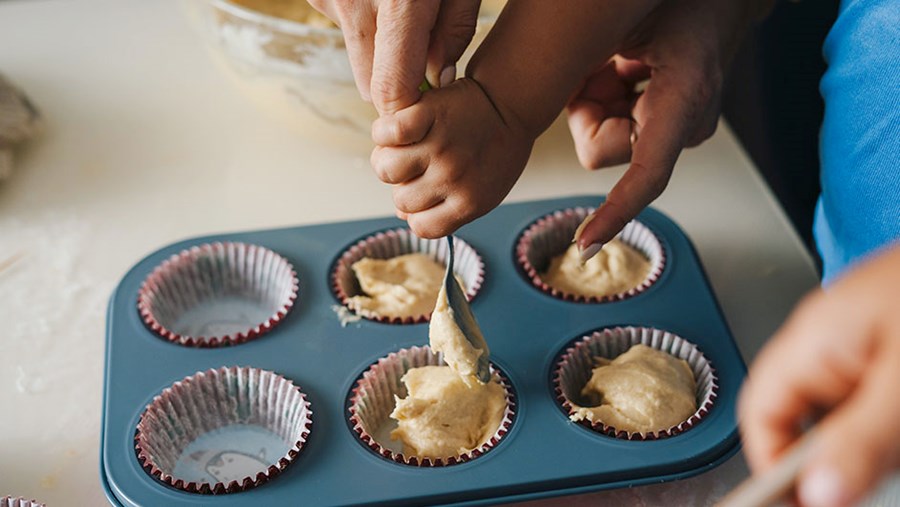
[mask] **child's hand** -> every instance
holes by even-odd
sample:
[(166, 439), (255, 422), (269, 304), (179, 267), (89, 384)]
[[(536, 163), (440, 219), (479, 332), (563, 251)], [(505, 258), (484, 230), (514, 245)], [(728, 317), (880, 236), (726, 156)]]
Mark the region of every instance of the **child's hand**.
[(844, 506), (856, 502), (886, 474), (900, 466), (900, 441), (896, 434), (900, 416), (900, 295), (900, 243), (893, 248), (866, 262), (823, 291), (817, 291), (806, 298), (755, 361), (741, 397), (739, 411), (746, 455), (755, 473), (771, 467), (782, 452), (798, 437), (801, 424), (823, 412), (827, 412), (818, 425), (810, 457), (798, 481), (798, 498), (803, 506)]
[(426, 238), (435, 238), (450, 234), (463, 225), (483, 215), (498, 205), (511, 189), (523, 170), (529, 156), (536, 136), (525, 130), (511, 113), (503, 116), (477, 83), (470, 79), (460, 79), (446, 87), (426, 92), (418, 103), (395, 113), (382, 116), (374, 122), (372, 133), (376, 145), (371, 158), (372, 166), (380, 179), (393, 186), (393, 199), (398, 217), (407, 220), (415, 235)]

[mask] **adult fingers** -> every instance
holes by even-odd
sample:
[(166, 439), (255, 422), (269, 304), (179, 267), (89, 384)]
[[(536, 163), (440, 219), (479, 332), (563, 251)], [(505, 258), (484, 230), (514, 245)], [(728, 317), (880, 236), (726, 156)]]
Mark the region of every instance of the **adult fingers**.
[(427, 156), (419, 150), (411, 150), (399, 148), (376, 146), (371, 154), (370, 163), (376, 175), (382, 182), (390, 184), (400, 184), (415, 179), (425, 172), (428, 166)]
[(381, 116), (374, 121), (372, 127), (372, 138), (376, 145), (383, 146), (401, 146), (413, 144), (420, 141), (426, 136), (434, 122), (434, 110), (430, 108), (421, 108), (418, 103), (412, 106), (392, 114)]
[(376, 21), (377, 27), (372, 68), (371, 91), (372, 101), (381, 115), (392, 113), (407, 107), (418, 101), (421, 93), (418, 88), (425, 75), (426, 60), (431, 31), (435, 24), (440, 4), (437, 0), (418, 1), (398, 0), (383, 0), (379, 3)]
[(376, 30), (376, 11), (373, 2), (367, 1), (354, 2), (348, 1), (331, 3), (319, 0), (313, 5), (321, 12), (340, 25), (347, 50), (356, 85), (362, 98), (367, 101), (371, 101), (371, 83)]
[(633, 105), (638, 96), (634, 89), (636, 83), (649, 77), (650, 68), (637, 61), (629, 60), (616, 56), (591, 74), (574, 98), (567, 105), (568, 120), (579, 161), (586, 169), (596, 169), (626, 163), (631, 159), (634, 125), (631, 119)]
[(329, 0), (307, 0), (312, 7), (335, 23), (340, 25), (340, 19), (335, 8), (334, 2)]
[(593, 255), (643, 209), (659, 196), (666, 187), (674, 165), (685, 144), (685, 139), (694, 129), (694, 123), (698, 114), (706, 105), (707, 97), (695, 88), (689, 74), (684, 76), (669, 68), (656, 71), (646, 90), (637, 101), (634, 110), (636, 140), (632, 147), (631, 164), (626, 172), (609, 193), (606, 200), (594, 213), (581, 230), (576, 240), (585, 260)]
[(575, 146), (576, 154), (581, 165), (587, 169), (594, 169), (627, 163), (631, 156), (632, 119), (625, 117), (607, 117), (607, 109), (601, 104), (591, 101), (576, 101), (570, 103), (567, 109), (568, 122)]
[[(716, 78), (711, 76), (708, 85), (712, 93), (712, 97), (697, 123), (697, 126), (692, 135), (687, 138), (686, 147), (693, 147), (698, 145), (710, 138), (716, 131), (721, 108), (721, 78)], [(717, 74), (712, 73), (714, 77)]]
[(479, 10), (480, 0), (445, 0), (441, 3), (435, 26), (431, 34), (426, 67), (426, 77), (428, 82), (438, 87), (446, 86), (456, 78), (456, 63), (468, 46), (475, 33)]

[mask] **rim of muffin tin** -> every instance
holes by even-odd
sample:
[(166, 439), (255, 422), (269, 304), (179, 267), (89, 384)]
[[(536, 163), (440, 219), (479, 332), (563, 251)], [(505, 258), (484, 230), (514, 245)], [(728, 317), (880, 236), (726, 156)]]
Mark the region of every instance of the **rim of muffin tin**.
[[(250, 367), (231, 366), (200, 371), (175, 382), (157, 395), (145, 407), (135, 428), (134, 445), (135, 454), (143, 470), (150, 476), (160, 482), (176, 489), (192, 493), (215, 495), (240, 492), (257, 487), (277, 477), (296, 460), (306, 446), (312, 429), (312, 415), (311, 404), (306, 394), (290, 379), (271, 371)], [(239, 481), (235, 480), (228, 483), (218, 482), (214, 483), (187, 481), (180, 479), (161, 469), (143, 443), (148, 437), (142, 430), (145, 416), (150, 410), (159, 409), (161, 405), (172, 405), (172, 400), (178, 398), (185, 385), (201, 381), (206, 377), (242, 371), (247, 372), (254, 371), (271, 376), (273, 382), (286, 382), (286, 389), (295, 391), (299, 397), (298, 401), (304, 414), (300, 426), (300, 433), (286, 454), (273, 463), (263, 471), (258, 472), (255, 476), (248, 476)]]
[[(355, 281), (356, 277), (351, 268), (353, 263), (367, 256), (367, 249), (374, 245), (385, 244), (385, 251), (379, 252), (379, 256), (370, 258), (385, 260), (405, 254), (420, 253), (427, 255), (440, 264), (445, 265), (446, 255), (446, 244), (444, 238), (433, 239), (419, 238), (407, 227), (395, 227), (378, 231), (364, 236), (345, 247), (333, 261), (330, 270), (330, 281), (333, 295), (341, 305), (360, 317), (375, 322), (398, 325), (426, 323), (430, 321), (431, 313), (413, 316), (397, 317), (385, 316), (366, 310), (356, 310), (350, 306), (349, 299), (357, 294), (348, 293), (341, 282), (341, 278), (346, 272)], [(474, 257), (477, 271), (472, 285), (465, 288), (467, 300), (471, 302), (478, 294), (484, 282), (485, 274), (485, 266), (483, 258), (473, 246), (458, 236), (454, 236), (455, 257), (457, 266), (463, 252), (470, 251)], [(395, 241), (407, 241), (410, 249), (402, 252), (391, 251), (390, 247), (399, 245)], [(420, 249), (424, 245), (429, 245), (432, 249)], [(454, 265), (454, 273), (458, 273)], [(405, 240), (401, 236), (408, 236)]]
[[(719, 385), (716, 370), (711, 362), (697, 345), (671, 332), (657, 328), (638, 326), (610, 326), (596, 329), (567, 342), (555, 356), (551, 373), (551, 379), (553, 394), (559, 407), (567, 417), (574, 414), (573, 405), (564, 393), (561, 383), (561, 371), (571, 359), (577, 348), (593, 340), (608, 340), (614, 338), (614, 332), (630, 342), (629, 347), (606, 359), (614, 359), (634, 345), (643, 344), (655, 349), (663, 351), (688, 362), (695, 377), (697, 404), (699, 408), (684, 421), (674, 426), (649, 433), (631, 432), (620, 430), (601, 422), (592, 422), (587, 419), (571, 422), (598, 434), (623, 440), (648, 441), (674, 437), (691, 429), (707, 416), (712, 409), (718, 396)], [(708, 386), (704, 388), (697, 377), (697, 369), (708, 377)], [(692, 364), (692, 360), (696, 361), (697, 365)]]
[[(388, 449), (376, 441), (375, 437), (362, 428), (356, 408), (362, 396), (362, 388), (361, 383), (370, 381), (374, 376), (377, 369), (392, 361), (403, 361), (404, 373), (413, 367), (432, 365), (446, 365), (440, 352), (432, 353), (428, 345), (402, 348), (378, 359), (357, 376), (347, 397), (346, 405), (348, 426), (358, 442), (384, 460), (401, 465), (420, 468), (437, 468), (458, 465), (470, 462), (486, 454), (500, 444), (512, 429), (516, 419), (517, 407), (517, 396), (512, 383), (502, 369), (490, 362), (491, 375), (496, 375), (498, 381), (505, 391), (506, 408), (499, 426), (490, 440), (478, 447), (460, 455), (446, 458), (434, 458), (410, 456)], [(407, 360), (410, 354), (423, 354), (431, 361), (420, 365), (412, 365)]]
[[(564, 219), (572, 219), (574, 224), (570, 226), (572, 233), (565, 238), (566, 245), (574, 241), (574, 232), (583, 220), (597, 209), (593, 207), (576, 206), (557, 210), (544, 214), (527, 225), (519, 234), (515, 246), (515, 257), (520, 273), (533, 287), (550, 296), (569, 302), (594, 304), (621, 301), (639, 295), (654, 285), (660, 278), (665, 270), (668, 261), (666, 250), (658, 235), (648, 226), (636, 218), (632, 220), (615, 236), (628, 246), (636, 249), (651, 260), (651, 270), (639, 285), (625, 292), (602, 296), (589, 296), (569, 293), (558, 289), (544, 282), (538, 267), (532, 264), (528, 257), (534, 235), (544, 228)], [(635, 244), (632, 239), (626, 240), (621, 236), (643, 235), (648, 239), (649, 247), (658, 251), (658, 261), (654, 264), (649, 253)]]
[[(200, 244), (184, 249), (161, 262), (144, 280), (138, 291), (137, 305), (138, 311), (145, 325), (158, 336), (170, 342), (187, 347), (210, 348), (241, 344), (255, 339), (274, 329), (287, 315), (293, 307), (298, 297), (299, 281), (296, 270), (288, 260), (276, 252), (263, 246), (248, 243), (224, 241)], [(244, 249), (261, 253), (260, 259), (269, 254), (274, 264), (285, 266), (289, 271), (291, 289), (289, 295), (282, 301), (280, 306), (264, 321), (241, 332), (208, 337), (183, 335), (167, 328), (154, 313), (154, 289), (167, 282), (173, 270), (194, 262), (203, 254), (214, 254), (231, 248)]]

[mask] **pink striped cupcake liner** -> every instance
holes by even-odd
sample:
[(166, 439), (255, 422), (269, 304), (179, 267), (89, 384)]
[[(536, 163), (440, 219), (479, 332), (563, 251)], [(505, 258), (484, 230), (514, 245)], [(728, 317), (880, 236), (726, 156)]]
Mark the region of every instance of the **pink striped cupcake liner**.
[[(400, 324), (411, 324), (428, 322), (431, 314), (413, 315), (401, 317), (380, 315), (367, 309), (355, 308), (350, 299), (363, 293), (352, 267), (354, 263), (364, 258), (387, 259), (407, 254), (418, 253), (426, 255), (440, 264), (446, 265), (448, 254), (445, 238), (435, 239), (418, 238), (409, 228), (397, 228), (379, 232), (361, 239), (346, 249), (334, 263), (331, 277), (333, 292), (342, 305), (363, 318), (383, 323)], [(484, 281), (484, 264), (481, 257), (473, 247), (458, 237), (454, 237), (455, 261), (454, 272), (464, 284), (467, 298), (470, 301), (476, 296)]]
[(649, 288), (658, 280), (664, 269), (666, 261), (665, 250), (657, 237), (648, 227), (636, 220), (630, 221), (616, 237), (624, 243), (642, 253), (650, 262), (651, 268), (646, 278), (637, 286), (625, 292), (603, 296), (588, 296), (566, 292), (549, 285), (540, 276), (548, 267), (553, 257), (563, 254), (573, 241), (575, 231), (585, 218), (593, 212), (594, 208), (575, 207), (556, 211), (539, 218), (522, 232), (516, 246), (516, 255), (517, 261), (525, 277), (539, 290), (563, 300), (582, 303), (600, 303), (623, 300), (637, 295)]
[(45, 507), (45, 504), (37, 502), (36, 500), (29, 500), (22, 497), (18, 497), (7, 496), (3, 497), (0, 497), (0, 507)]
[(710, 362), (695, 345), (672, 333), (658, 329), (643, 327), (617, 327), (598, 330), (580, 339), (566, 348), (557, 361), (552, 378), (557, 400), (570, 417), (576, 410), (572, 401), (580, 398), (581, 391), (591, 377), (596, 357), (612, 359), (624, 353), (634, 345), (643, 344), (686, 361), (694, 374), (696, 385), (697, 410), (686, 420), (675, 426), (648, 433), (633, 433), (618, 429), (600, 422), (592, 423), (585, 419), (577, 423), (599, 433), (627, 440), (653, 440), (670, 437), (687, 431), (701, 421), (710, 411), (717, 397), (718, 387), (716, 373)]
[(224, 367), (194, 374), (168, 387), (148, 404), (136, 428), (135, 449), (139, 462), (149, 475), (172, 487), (192, 493), (209, 494), (233, 493), (258, 486), (276, 477), (298, 457), (310, 434), (312, 413), (305, 395), (289, 380), (273, 372), (247, 367)]
[(138, 310), (146, 325), (164, 339), (184, 346), (213, 347), (238, 344), (254, 339), (271, 330), (287, 315), (297, 298), (299, 282), (293, 267), (286, 259), (264, 247), (242, 243), (212, 243), (193, 247), (168, 258), (146, 278), (138, 294)]
[(441, 353), (433, 353), (428, 346), (402, 349), (380, 359), (361, 375), (351, 391), (349, 402), (349, 418), (353, 431), (362, 442), (377, 454), (390, 461), (406, 465), (422, 467), (441, 467), (467, 462), (482, 456), (496, 446), (509, 431), (515, 418), (515, 395), (508, 380), (500, 370), (491, 365), (492, 374), (506, 390), (507, 406), (500, 425), (492, 437), (479, 447), (457, 456), (432, 459), (405, 455), (399, 442), (390, 440), (389, 429), (392, 425), (389, 417), (395, 406), (394, 395), (404, 397), (408, 394), (401, 379), (408, 370), (418, 367), (434, 365), (446, 365)]

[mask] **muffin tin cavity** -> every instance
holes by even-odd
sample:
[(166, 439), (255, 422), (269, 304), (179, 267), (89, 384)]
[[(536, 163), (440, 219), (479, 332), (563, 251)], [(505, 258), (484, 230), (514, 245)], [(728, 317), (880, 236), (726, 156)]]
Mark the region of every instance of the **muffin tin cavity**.
[(458, 456), (441, 459), (420, 458), (404, 455), (401, 441), (391, 440), (390, 433), (397, 425), (390, 415), (396, 405), (395, 396), (405, 398), (408, 393), (401, 379), (408, 370), (419, 367), (446, 365), (441, 353), (433, 353), (428, 346), (402, 349), (378, 360), (359, 377), (351, 391), (348, 401), (348, 410), (350, 426), (361, 442), (380, 456), (390, 461), (406, 465), (425, 467), (441, 467), (471, 461), (483, 455), (495, 447), (510, 430), (515, 418), (515, 394), (510, 382), (499, 369), (491, 365), (492, 374), (506, 391), (506, 406), (501, 423), (491, 438), (482, 445)]
[(157, 267), (145, 280), (138, 294), (138, 309), (146, 325), (164, 339), (185, 346), (208, 347), (238, 344), (255, 338), (270, 330), (282, 320), (292, 307), (297, 297), (299, 282), (295, 271), (287, 260), (267, 248), (246, 243), (212, 243), (193, 247), (170, 257)]
[(303, 448), (310, 432), (312, 412), (304, 394), (289, 380), (272, 372), (253, 368), (230, 367), (199, 372), (167, 388), (147, 406), (136, 428), (135, 448), (138, 459), (147, 473), (172, 487), (190, 492), (209, 494), (230, 493), (255, 487), (275, 477), (293, 462)]
[(594, 208), (576, 207), (559, 210), (541, 217), (530, 224), (520, 235), (516, 243), (515, 254), (521, 272), (532, 285), (543, 292), (557, 298), (569, 301), (587, 303), (600, 303), (627, 299), (643, 292), (655, 283), (662, 274), (666, 260), (665, 250), (656, 235), (644, 224), (636, 220), (630, 221), (616, 237), (625, 244), (635, 249), (650, 261), (650, 271), (641, 283), (627, 291), (604, 296), (588, 296), (566, 292), (550, 285), (542, 278), (550, 264), (552, 258), (563, 254), (572, 243), (575, 232), (579, 225), (593, 212)]
[[(396, 228), (379, 232), (365, 237), (353, 243), (334, 261), (331, 271), (331, 281), (334, 294), (340, 303), (358, 315), (366, 319), (385, 323), (408, 324), (427, 322), (430, 318), (430, 313), (411, 315), (403, 317), (379, 315), (369, 310), (355, 307), (350, 299), (364, 293), (351, 266), (362, 258), (389, 259), (403, 255), (417, 253), (423, 254), (445, 266), (448, 254), (446, 240), (418, 238), (409, 228)], [(458, 237), (454, 237), (455, 257), (454, 273), (463, 284), (467, 298), (471, 301), (479, 291), (484, 279), (484, 264), (481, 257), (473, 247)]]
[(599, 433), (629, 440), (654, 440), (673, 436), (691, 429), (709, 413), (718, 395), (717, 375), (709, 361), (695, 345), (670, 332), (646, 327), (613, 327), (599, 330), (580, 338), (566, 346), (559, 355), (552, 373), (553, 388), (562, 409), (569, 415), (574, 414), (573, 402), (578, 405), (587, 406), (581, 399), (581, 391), (590, 378), (595, 365), (594, 358), (614, 359), (636, 344), (642, 344), (670, 354), (687, 362), (694, 376), (696, 387), (697, 410), (685, 421), (675, 426), (648, 433), (630, 433), (599, 422), (592, 423), (585, 419), (577, 422)]

